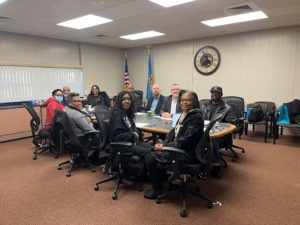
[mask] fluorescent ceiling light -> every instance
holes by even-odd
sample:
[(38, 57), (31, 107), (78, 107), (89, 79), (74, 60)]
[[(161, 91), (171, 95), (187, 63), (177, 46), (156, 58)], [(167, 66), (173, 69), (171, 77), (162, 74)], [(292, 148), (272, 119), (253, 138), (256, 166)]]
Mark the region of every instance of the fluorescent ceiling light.
[(178, 5), (183, 4), (194, 1), (196, 0), (148, 0), (164, 7), (169, 7)]
[(268, 16), (262, 11), (255, 11), (257, 12), (253, 12), (242, 14), (231, 16), (214, 19), (210, 20), (202, 21), (200, 22), (208, 26), (213, 27), (231, 24), (249, 21), (255, 20), (268, 18)]
[(76, 29), (81, 29), (94, 26), (101, 24), (107, 23), (113, 21), (113, 20), (108, 19), (90, 14), (85, 16), (80, 17), (57, 24), (57, 25), (62, 26), (68, 27)]
[(7, 1), (8, 0), (0, 0), (0, 4), (1, 4)]
[(146, 32), (138, 33), (129, 35), (121, 36), (120, 38), (132, 40), (136, 40), (141, 39), (153, 37), (165, 35), (165, 34), (159, 32), (153, 31), (148, 31)]

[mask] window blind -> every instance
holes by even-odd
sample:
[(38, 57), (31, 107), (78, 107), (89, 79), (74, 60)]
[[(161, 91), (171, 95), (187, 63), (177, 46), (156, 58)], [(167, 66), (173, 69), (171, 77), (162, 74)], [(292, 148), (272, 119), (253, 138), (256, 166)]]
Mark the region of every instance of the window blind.
[(78, 92), (83, 97), (83, 76), (82, 69), (56, 68), (33, 67), (11, 66), (0, 66), (0, 103), (4, 103), (25, 101), (44, 100), (49, 98), (53, 90), (58, 88), (62, 89), (64, 85), (70, 86), (72, 92)]

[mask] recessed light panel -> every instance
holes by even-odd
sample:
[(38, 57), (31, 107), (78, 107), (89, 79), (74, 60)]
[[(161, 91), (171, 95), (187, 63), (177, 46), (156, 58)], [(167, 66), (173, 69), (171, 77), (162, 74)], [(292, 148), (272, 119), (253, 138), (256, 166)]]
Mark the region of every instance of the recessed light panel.
[(0, 0), (0, 4), (1, 4), (7, 1), (8, 0)]
[(148, 0), (150, 1), (157, 4), (162, 6), (165, 7), (169, 7), (178, 5), (183, 4), (194, 1), (196, 0)]
[(58, 25), (76, 29), (81, 29), (98, 25), (106, 23), (113, 21), (113, 20), (89, 14), (89, 15), (84, 16), (70, 20), (60, 23), (56, 24)]
[(153, 31), (148, 31), (146, 32), (138, 33), (129, 35), (121, 36), (120, 38), (132, 40), (136, 40), (141, 39), (153, 37), (165, 35), (165, 34), (159, 32)]
[(213, 27), (231, 24), (237, 23), (250, 21), (268, 18), (268, 16), (262, 11), (257, 11), (255, 12), (254, 12), (242, 14), (231, 16), (214, 19), (210, 20), (202, 21), (200, 22), (208, 26)]

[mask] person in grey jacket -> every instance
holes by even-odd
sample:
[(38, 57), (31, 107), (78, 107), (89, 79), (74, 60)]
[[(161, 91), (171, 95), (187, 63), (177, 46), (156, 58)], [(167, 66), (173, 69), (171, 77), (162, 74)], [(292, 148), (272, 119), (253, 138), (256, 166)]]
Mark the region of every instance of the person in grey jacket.
[(82, 102), (80, 98), (78, 93), (71, 92), (73, 93), (69, 93), (68, 98), (69, 106), (66, 110), (67, 113), (70, 118), (74, 123), (72, 125), (75, 132), (76, 136), (85, 136), (86, 134), (93, 133), (99, 133), (99, 131), (94, 128), (90, 116), (85, 112), (81, 111), (82, 106)]

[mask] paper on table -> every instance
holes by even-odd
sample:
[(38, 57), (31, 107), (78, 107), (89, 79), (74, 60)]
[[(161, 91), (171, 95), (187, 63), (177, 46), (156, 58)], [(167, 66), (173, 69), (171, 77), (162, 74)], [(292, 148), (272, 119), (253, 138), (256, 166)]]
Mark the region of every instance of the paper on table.
[(136, 111), (136, 115), (143, 115), (147, 113), (137, 112)]
[(139, 127), (143, 127), (149, 125), (146, 123), (136, 123), (136, 126)]

